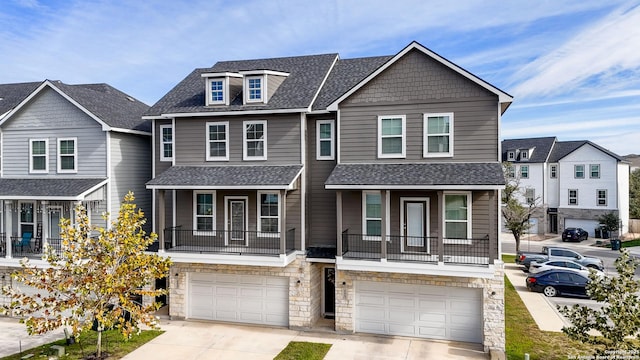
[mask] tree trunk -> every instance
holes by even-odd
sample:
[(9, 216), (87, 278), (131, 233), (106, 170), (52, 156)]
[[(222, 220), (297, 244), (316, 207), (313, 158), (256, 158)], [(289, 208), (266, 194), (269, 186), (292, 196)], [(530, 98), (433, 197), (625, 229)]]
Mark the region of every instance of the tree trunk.
[(514, 240), (515, 238), (516, 248), (516, 252), (517, 254), (520, 250), (520, 234), (517, 232), (513, 232)]
[(101, 344), (102, 328), (100, 325), (98, 328), (97, 347), (96, 355), (97, 359), (101, 359)]

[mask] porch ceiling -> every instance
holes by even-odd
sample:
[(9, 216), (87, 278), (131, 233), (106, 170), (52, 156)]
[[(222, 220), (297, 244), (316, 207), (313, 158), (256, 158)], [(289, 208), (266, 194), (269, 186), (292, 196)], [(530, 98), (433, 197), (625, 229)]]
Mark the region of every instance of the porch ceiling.
[(11, 200), (15, 200), (37, 198), (40, 200), (83, 200), (86, 195), (91, 193), (105, 184), (107, 180), (103, 178), (62, 179), (57, 178), (53, 179), (49, 178), (30, 179), (18, 178), (2, 178), (0, 181), (0, 199)]
[(174, 166), (168, 169), (146, 184), (148, 189), (230, 189), (234, 188), (253, 189), (293, 189), (295, 181), (301, 173), (303, 165), (295, 165), (255, 166)]
[(330, 189), (499, 189), (504, 187), (505, 181), (500, 163), (418, 163), (396, 164), (338, 164), (334, 169), (325, 183), (325, 188)]

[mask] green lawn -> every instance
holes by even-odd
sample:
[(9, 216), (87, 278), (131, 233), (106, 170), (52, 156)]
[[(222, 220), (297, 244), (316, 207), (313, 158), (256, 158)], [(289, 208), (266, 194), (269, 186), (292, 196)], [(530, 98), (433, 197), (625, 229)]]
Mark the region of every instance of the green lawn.
[(285, 349), (282, 350), (273, 360), (322, 360), (329, 350), (331, 346), (331, 344), (304, 342), (290, 342)]
[[(524, 359), (524, 353), (530, 354), (530, 360), (565, 360), (570, 357), (591, 355), (594, 350), (590, 346), (571, 340), (563, 333), (541, 331), (528, 311), (514, 287), (505, 275), (505, 307), (506, 353), (508, 360), (519, 360)], [(504, 263), (513, 263), (516, 257), (512, 255), (503, 255)]]
[[(96, 342), (97, 332), (90, 331), (80, 337), (78, 343), (68, 346), (65, 345), (65, 340), (57, 341), (28, 350), (21, 353), (1, 358), (0, 360), (19, 360), (27, 354), (34, 354), (33, 359), (40, 359), (49, 354), (50, 345), (61, 345), (65, 346), (66, 355), (63, 359), (74, 360), (80, 360), (96, 351)], [(163, 333), (163, 331), (151, 330), (143, 331), (138, 335), (134, 335), (128, 341), (124, 341), (121, 335), (114, 330), (103, 332), (102, 342), (103, 340), (103, 352), (109, 353), (109, 359), (119, 359), (156, 337)]]

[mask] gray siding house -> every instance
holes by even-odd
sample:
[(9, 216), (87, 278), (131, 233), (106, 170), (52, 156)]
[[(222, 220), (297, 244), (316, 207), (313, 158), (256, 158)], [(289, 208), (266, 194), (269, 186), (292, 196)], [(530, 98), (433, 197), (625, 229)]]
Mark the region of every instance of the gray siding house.
[(159, 252), (174, 260), (169, 283), (171, 317), (240, 322), (310, 329), (323, 317), (339, 332), (360, 332), (480, 343), (485, 351), (504, 351), (503, 264), (499, 257), (499, 191), (504, 187), (499, 146), (499, 120), (513, 98), (414, 41), (394, 56), (342, 59), (336, 54), (220, 62), (210, 68), (196, 69), (153, 106), (144, 118), (153, 120), (153, 178), (146, 187), (153, 190), (155, 231), (159, 232)]
[(18, 266), (19, 258), (26, 256), (38, 262), (45, 244), (60, 246), (60, 233), (59, 222), (61, 218), (74, 218), (74, 206), (80, 202), (87, 208), (92, 225), (108, 226), (102, 216), (105, 211), (116, 217), (124, 195), (132, 190), (136, 197), (136, 205), (151, 214), (151, 194), (143, 185), (151, 176), (151, 133), (150, 122), (140, 118), (148, 106), (106, 84), (69, 85), (58, 81), (47, 80), (42, 82), (7, 84), (0, 84), (0, 263), (8, 273), (11, 266)]

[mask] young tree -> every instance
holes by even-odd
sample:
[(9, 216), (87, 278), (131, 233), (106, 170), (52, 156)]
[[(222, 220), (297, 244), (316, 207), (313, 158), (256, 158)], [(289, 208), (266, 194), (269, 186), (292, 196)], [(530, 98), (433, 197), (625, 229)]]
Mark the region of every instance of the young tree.
[[(561, 313), (571, 321), (572, 325), (561, 330), (571, 338), (582, 342), (603, 346), (598, 351), (597, 355), (604, 355), (612, 350), (640, 350), (637, 337), (640, 336), (640, 299), (638, 293), (640, 289), (640, 281), (633, 278), (639, 261), (631, 257), (626, 249), (622, 249), (620, 256), (615, 261), (618, 276), (599, 276), (594, 273), (590, 274), (590, 281), (587, 285), (587, 293), (593, 299), (602, 304), (602, 308), (594, 309), (584, 305), (577, 304), (570, 308), (566, 306), (558, 307)], [(594, 335), (590, 330), (595, 330), (602, 335)]]
[[(532, 214), (537, 208), (537, 204), (539, 201), (539, 197), (530, 198), (527, 193), (527, 189), (520, 189), (520, 178), (514, 174), (513, 164), (507, 163), (503, 163), (503, 169), (506, 181), (505, 188), (502, 193), (502, 215), (507, 229), (511, 231), (516, 243), (516, 251), (520, 251), (520, 241), (523, 234), (531, 228), (530, 218)], [(522, 200), (526, 201), (526, 205), (522, 203)]]
[(619, 230), (620, 226), (620, 220), (619, 216), (615, 213), (613, 212), (609, 212), (599, 217), (598, 220), (601, 224), (603, 224), (606, 230), (611, 234), (616, 231)]
[(630, 182), (629, 186), (630, 200), (629, 209), (630, 213), (630, 217), (634, 219), (640, 219), (640, 169), (637, 169), (630, 173)]
[[(133, 301), (132, 296), (139, 295), (155, 297), (164, 294), (166, 290), (152, 290), (146, 287), (153, 280), (167, 276), (171, 261), (154, 254), (145, 253), (146, 248), (157, 236), (153, 233), (146, 237), (142, 227), (145, 222), (143, 212), (133, 203), (134, 197), (130, 191), (125, 197), (117, 218), (108, 229), (90, 227), (86, 210), (80, 204), (76, 208), (76, 224), (71, 224), (67, 218), (61, 221), (62, 250), (58, 253), (51, 247), (46, 247), (43, 259), (50, 265), (39, 269), (24, 258), (21, 262), (21, 269), (11, 275), (16, 281), (41, 291), (36, 294), (26, 294), (15, 288), (6, 287), (1, 290), (13, 299), (11, 305), (3, 307), (4, 312), (10, 311), (16, 316), (21, 316), (30, 334), (42, 334), (61, 327), (70, 327), (74, 336), (91, 329), (96, 321), (98, 333), (96, 357), (102, 357), (101, 336), (104, 329), (117, 328), (126, 339), (140, 331), (141, 324), (157, 329), (157, 319), (153, 313), (160, 307), (158, 303), (143, 305)], [(92, 230), (99, 234), (95, 237), (91, 236)]]

